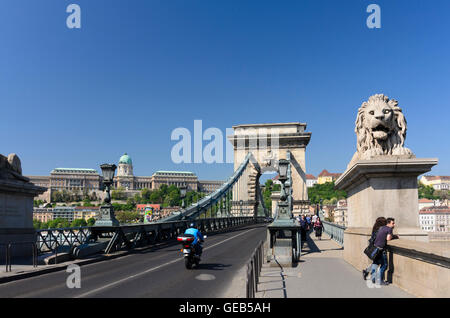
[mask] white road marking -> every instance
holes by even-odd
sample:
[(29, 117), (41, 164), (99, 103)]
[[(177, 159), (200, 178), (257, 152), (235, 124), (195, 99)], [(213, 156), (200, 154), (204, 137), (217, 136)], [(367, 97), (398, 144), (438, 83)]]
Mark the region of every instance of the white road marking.
[[(152, 268), (146, 270), (137, 274), (135, 274), (119, 280), (103, 286), (90, 291), (79, 295), (74, 297), (75, 298), (80, 298), (85, 297), (89, 295), (108, 288), (126, 281), (137, 277), (148, 273), (156, 270), (165, 266), (170, 265), (179, 261), (184, 260), (184, 258), (178, 258), (176, 259), (171, 261)], [(253, 230), (255, 230), (255, 228), (251, 229), (239, 234), (220, 242), (208, 247), (204, 248), (204, 250), (207, 250), (216, 246), (223, 243), (247, 233)]]
[(197, 276), (196, 275), (195, 279), (203, 281), (208, 281), (216, 279), (216, 277), (214, 275), (210, 274), (201, 274)]

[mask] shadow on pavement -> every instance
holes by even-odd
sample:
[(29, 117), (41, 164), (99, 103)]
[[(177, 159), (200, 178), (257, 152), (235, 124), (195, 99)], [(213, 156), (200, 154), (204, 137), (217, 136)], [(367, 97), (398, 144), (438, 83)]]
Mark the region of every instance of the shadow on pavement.
[(228, 265), (213, 263), (200, 263), (196, 269), (203, 270), (216, 270), (214, 271), (220, 270), (224, 270), (224, 269), (232, 266), (233, 265)]

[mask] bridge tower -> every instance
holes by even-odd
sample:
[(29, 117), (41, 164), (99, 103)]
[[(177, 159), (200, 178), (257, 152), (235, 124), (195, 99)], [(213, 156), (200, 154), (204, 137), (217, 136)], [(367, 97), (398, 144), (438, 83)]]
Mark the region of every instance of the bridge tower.
[(293, 123), (255, 124), (249, 124), (233, 126), (234, 134), (226, 137), (232, 143), (234, 150), (234, 169), (236, 170), (249, 152), (253, 155), (250, 163), (233, 189), (232, 214), (238, 216), (242, 214), (246, 216), (256, 215), (258, 209), (259, 179), (263, 173), (272, 171), (276, 172), (278, 168), (278, 159), (286, 159), (287, 150), (291, 153), (292, 170), (293, 210), (294, 215), (301, 213), (307, 202), (308, 198), (306, 184), (306, 174), (305, 157), (306, 147), (311, 139), (311, 132), (305, 132), (306, 124), (295, 122)]

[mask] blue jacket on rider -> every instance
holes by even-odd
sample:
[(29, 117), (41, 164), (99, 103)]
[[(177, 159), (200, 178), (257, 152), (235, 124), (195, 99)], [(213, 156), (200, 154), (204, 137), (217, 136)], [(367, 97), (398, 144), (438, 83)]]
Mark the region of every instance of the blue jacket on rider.
[(188, 228), (185, 232), (184, 234), (190, 234), (194, 236), (195, 238), (192, 244), (192, 245), (196, 245), (198, 242), (198, 240), (203, 241), (203, 236), (199, 230), (195, 228)]

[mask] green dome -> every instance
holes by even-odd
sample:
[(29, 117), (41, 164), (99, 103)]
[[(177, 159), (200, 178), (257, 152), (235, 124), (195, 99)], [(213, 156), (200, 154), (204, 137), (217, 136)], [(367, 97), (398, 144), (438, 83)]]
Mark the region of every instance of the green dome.
[(132, 162), (131, 157), (128, 156), (126, 152), (124, 155), (120, 157), (119, 162), (119, 164), (124, 163), (122, 164), (127, 164), (132, 165)]

